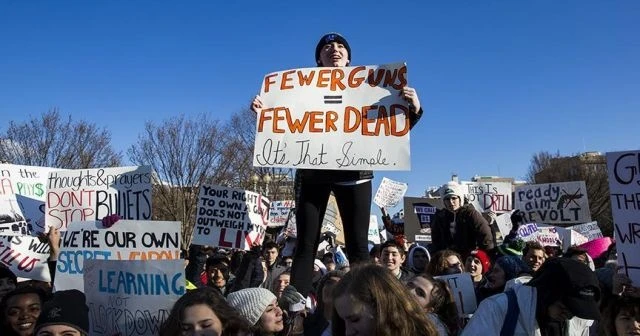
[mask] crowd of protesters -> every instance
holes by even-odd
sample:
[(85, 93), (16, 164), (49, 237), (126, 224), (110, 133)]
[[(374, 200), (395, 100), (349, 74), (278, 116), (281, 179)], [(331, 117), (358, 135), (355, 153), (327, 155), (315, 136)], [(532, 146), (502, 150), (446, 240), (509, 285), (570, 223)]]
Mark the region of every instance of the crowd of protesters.
[[(512, 216), (513, 230), (499, 246), (489, 222), (471, 205), (465, 203), (464, 195), (456, 184), (443, 185), (442, 196), (445, 207), (436, 213), (432, 225), (432, 243), (424, 246), (397, 237), (367, 250), (366, 243), (371, 197), (371, 173), (367, 172), (300, 171), (299, 181), (300, 195), (297, 244), (293, 250), (271, 240), (245, 251), (194, 245), (183, 249), (181, 255), (185, 262), (186, 293), (176, 301), (159, 331), (159, 335), (402, 335), (539, 335), (543, 336), (588, 335), (640, 335), (640, 289), (623, 274), (617, 272), (615, 244), (608, 238), (584, 248), (574, 246), (565, 251), (519, 240), (515, 233), (523, 218), (516, 211)], [(83, 293), (77, 290), (52, 292), (50, 284), (34, 281), (20, 282), (9, 269), (0, 266), (0, 335), (87, 335), (89, 330), (89, 310)], [(335, 193), (345, 229), (346, 253), (336, 247), (331, 253), (317, 252), (321, 236), (320, 227), (330, 191)], [(351, 60), (351, 50), (345, 38), (336, 33), (323, 36), (316, 49), (316, 59), (319, 66), (347, 66)], [(471, 276), (478, 305), (476, 312), (468, 316), (460, 314), (450, 284), (437, 277), (467, 272)], [(402, 93), (412, 107), (411, 125), (415, 124), (422, 114), (416, 91), (407, 87)], [(51, 248), (50, 266), (53, 280), (60, 237), (59, 231), (51, 230), (48, 235)], [(117, 225), (117, 218), (105, 218), (104, 225)], [(262, 108), (259, 96), (253, 103), (254, 111)]]

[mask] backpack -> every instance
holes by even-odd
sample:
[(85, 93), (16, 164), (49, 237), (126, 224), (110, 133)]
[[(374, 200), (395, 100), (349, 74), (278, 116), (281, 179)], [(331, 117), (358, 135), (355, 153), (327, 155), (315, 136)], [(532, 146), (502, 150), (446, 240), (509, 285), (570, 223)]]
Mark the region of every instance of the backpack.
[(513, 336), (514, 334), (520, 312), (515, 291), (513, 289), (509, 289), (509, 290), (505, 292), (508, 300), (507, 311), (503, 325), (500, 332), (500, 336)]

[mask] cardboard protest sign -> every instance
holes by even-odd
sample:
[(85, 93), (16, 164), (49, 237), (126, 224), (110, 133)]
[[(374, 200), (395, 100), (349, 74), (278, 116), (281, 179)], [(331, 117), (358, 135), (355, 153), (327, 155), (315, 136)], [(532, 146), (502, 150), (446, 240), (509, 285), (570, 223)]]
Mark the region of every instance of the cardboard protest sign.
[(340, 244), (344, 244), (344, 234), (342, 221), (335, 197), (332, 193), (329, 198), (329, 199), (323, 220), (321, 228), (322, 233), (326, 232), (330, 232), (336, 235), (336, 243)]
[(412, 197), (404, 197), (404, 231), (406, 236), (409, 241), (422, 242), (431, 242), (431, 225), (434, 219), (435, 214), (438, 208), (436, 200), (432, 199)]
[(6, 216), (1, 222), (5, 223), (0, 225), (0, 234), (5, 235), (30, 235), (45, 231), (45, 208), (44, 204), (46, 196), (46, 189), (48, 173), (59, 169), (45, 167), (29, 166), (6, 164), (0, 164), (0, 200), (4, 199), (5, 201), (0, 201), (0, 213), (7, 214), (18, 215), (23, 218), (8, 226)]
[(130, 220), (151, 220), (152, 186), (152, 172), (150, 167), (146, 166), (126, 167), (54, 171), (49, 173), (47, 184), (46, 199), (46, 225), (65, 231), (70, 222), (81, 221), (100, 220), (108, 215), (117, 214), (123, 219)]
[(585, 223), (591, 221), (586, 185), (582, 180), (578, 182), (567, 182), (518, 186), (515, 191), (515, 208), (524, 212), (525, 220), (530, 223), (536, 222), (538, 223), (561, 224)]
[[(586, 243), (593, 240), (604, 237), (598, 225), (597, 220), (592, 222), (586, 223), (569, 227), (566, 229), (571, 229), (587, 239)], [(579, 243), (581, 244), (585, 242)]]
[(256, 243), (261, 244), (265, 236), (268, 223), (269, 207), (270, 203), (268, 199), (257, 193), (250, 191), (219, 186), (207, 185), (202, 185), (199, 194), (195, 227), (193, 233), (193, 240), (191, 244), (216, 246), (226, 248), (232, 248), (248, 250)]
[(606, 154), (609, 180), (611, 203), (618, 260), (618, 264), (635, 284), (640, 284), (640, 151), (630, 151), (626, 152), (611, 152)]
[(398, 182), (384, 177), (376, 193), (374, 200), (375, 204), (382, 208), (391, 208), (396, 206), (403, 198), (406, 193), (408, 186), (406, 183)]
[(285, 225), (289, 216), (291, 209), (295, 207), (295, 201), (291, 200), (286, 200), (284, 201), (272, 201), (270, 205), (269, 212), (269, 222), (268, 227), (280, 227)]
[(369, 243), (376, 244), (380, 244), (380, 236), (377, 218), (377, 216), (371, 214), (370, 219), (368, 233), (368, 239)]
[(305, 68), (276, 72), (265, 75), (260, 94), (264, 106), (257, 116), (253, 165), (257, 167), (275, 167), (321, 169), (364, 170), (410, 170), (409, 143), (410, 109), (400, 95), (401, 89), (407, 84), (407, 69), (404, 63), (383, 65), (331, 68)]
[(0, 236), (0, 265), (7, 267), (18, 277), (35, 280), (50, 282), (50, 275), (47, 263), (49, 255), (49, 246), (47, 242), (41, 242), (38, 238), (30, 236)]
[(467, 182), (463, 184), (466, 188), (466, 197), (470, 204), (474, 205), (474, 208), (482, 213), (487, 212), (502, 213), (510, 211), (513, 209), (512, 195), (512, 184), (507, 182)]
[(158, 335), (160, 327), (166, 320), (174, 303), (185, 293), (184, 262), (180, 260), (129, 261), (103, 260), (87, 260), (84, 267), (84, 285), (87, 305), (89, 309), (90, 335), (102, 335), (106, 336), (119, 335)]
[(293, 238), (297, 238), (297, 234), (296, 215), (296, 209), (294, 208), (289, 211), (288, 216), (286, 223), (286, 228), (284, 229), (288, 231), (288, 236)]
[(459, 315), (473, 314), (477, 308), (477, 302), (472, 279), (470, 273), (461, 273), (457, 274), (442, 276), (436, 276), (434, 278), (446, 281), (451, 289), (456, 305), (458, 309)]
[(535, 236), (535, 240), (539, 242), (543, 246), (562, 246), (562, 241), (560, 236), (556, 228), (557, 227), (542, 227), (538, 226), (538, 230)]
[(121, 220), (109, 228), (104, 228), (99, 221), (83, 222), (73, 222), (61, 238), (61, 250), (58, 256), (54, 285), (56, 290), (76, 289), (84, 291), (82, 277), (85, 260), (167, 260), (180, 259), (180, 251), (181, 237), (180, 222), (150, 221), (137, 221)]

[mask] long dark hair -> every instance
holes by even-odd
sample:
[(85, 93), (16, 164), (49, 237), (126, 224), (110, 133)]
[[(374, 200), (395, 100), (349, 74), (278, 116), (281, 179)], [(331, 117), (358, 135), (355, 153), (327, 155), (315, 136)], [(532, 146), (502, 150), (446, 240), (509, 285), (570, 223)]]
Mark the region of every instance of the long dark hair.
[(440, 319), (448, 327), (449, 334), (453, 335), (457, 334), (460, 328), (459, 320), (460, 321), (459, 315), (453, 294), (447, 282), (443, 280), (434, 278), (430, 275), (424, 273), (415, 276), (417, 277), (421, 277), (430, 282), (433, 286), (431, 293), (430, 300), (426, 308), (430, 308), (433, 313), (437, 315)]
[(222, 335), (234, 335), (240, 332), (247, 332), (249, 329), (249, 323), (232, 307), (227, 302), (217, 289), (209, 287), (204, 287), (188, 292), (178, 299), (174, 305), (169, 316), (160, 329), (160, 336), (173, 336), (180, 335), (182, 330), (181, 326), (184, 313), (187, 308), (196, 305), (203, 304), (208, 306), (220, 320), (222, 324)]
[(621, 311), (626, 311), (631, 313), (634, 317), (636, 321), (640, 321), (640, 298), (634, 298), (626, 297), (616, 297), (610, 301), (604, 310), (601, 321), (602, 330), (606, 336), (618, 336), (615, 326), (615, 320)]

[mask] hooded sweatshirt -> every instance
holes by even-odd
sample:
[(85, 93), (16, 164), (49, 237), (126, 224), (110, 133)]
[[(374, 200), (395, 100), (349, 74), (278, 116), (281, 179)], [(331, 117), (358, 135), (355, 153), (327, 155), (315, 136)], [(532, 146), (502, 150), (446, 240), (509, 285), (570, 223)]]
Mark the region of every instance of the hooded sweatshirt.
[[(420, 245), (416, 245), (410, 250), (407, 263), (409, 268), (413, 273), (418, 274), (422, 273), (431, 259), (431, 256), (428, 250), (424, 247)], [(413, 256), (414, 258), (414, 253), (416, 250), (420, 250), (424, 252), (426, 254), (427, 260), (423, 269), (417, 269), (415, 266)]]

